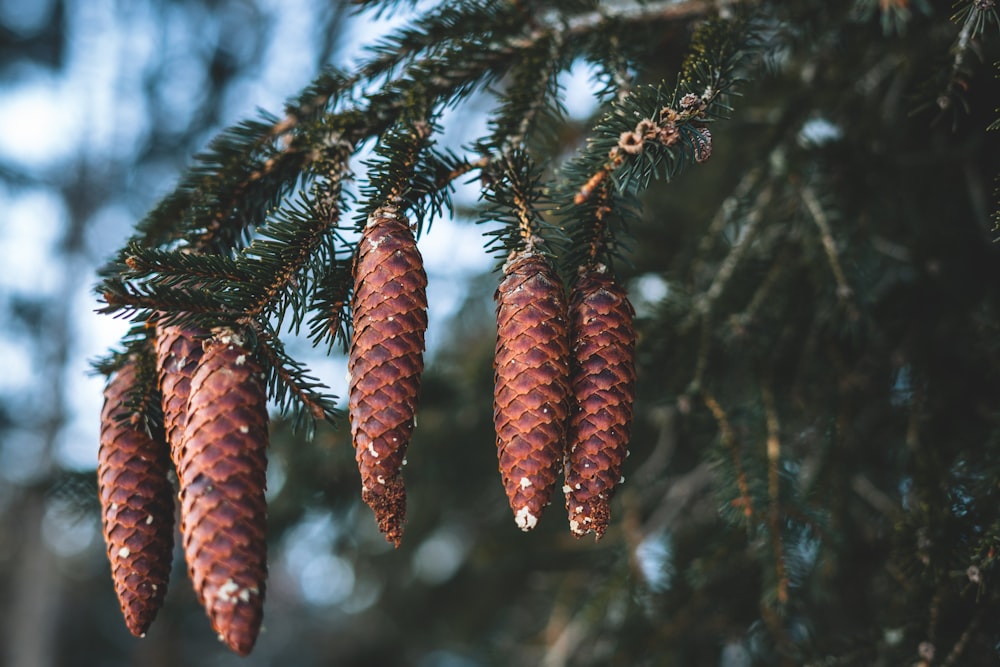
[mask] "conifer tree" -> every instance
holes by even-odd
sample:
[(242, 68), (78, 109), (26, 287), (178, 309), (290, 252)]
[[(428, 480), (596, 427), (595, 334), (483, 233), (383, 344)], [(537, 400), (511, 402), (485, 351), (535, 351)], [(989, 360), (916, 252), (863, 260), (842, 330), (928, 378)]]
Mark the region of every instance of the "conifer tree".
[[(1000, 508), (1000, 302), (994, 183), (1000, 164), (996, 138), (1000, 15), (994, 0), (852, 3), (691, 0), (644, 2), (454, 0), (414, 15), (376, 44), (351, 71), (327, 69), (277, 114), (246, 121), (221, 134), (104, 268), (97, 290), (105, 312), (134, 320), (121, 351), (100, 364), (107, 373), (158, 344), (162, 394), (142, 417), (156, 432), (184, 429), (168, 359), (184, 341), (168, 332), (241, 331), (241, 377), (299, 429), (303, 449), (320, 420), (352, 432), (364, 495), (389, 541), (401, 542), (405, 499), (399, 474), (416, 413), (449, 414), (439, 401), (417, 401), (423, 367), (426, 277), (418, 250), (436, 215), (453, 215), (452, 185), (477, 176), (484, 245), (497, 258), (492, 439), (456, 420), (437, 419), (436, 436), (466, 447), (496, 447), (502, 486), (520, 529), (534, 529), (562, 474), (571, 532), (601, 535), (602, 572), (571, 570), (548, 590), (567, 591), (571, 620), (544, 650), (547, 664), (987, 664), (1000, 659)], [(238, 590), (263, 594), (263, 415), (255, 411), (255, 438), (226, 440), (233, 457), (245, 447), (261, 489), (230, 500), (253, 521), (252, 575)], [(350, 416), (339, 413), (336, 396), (284, 344), (304, 328), (317, 350), (350, 353)], [(580, 62), (589, 66), (599, 87), (594, 116), (581, 124), (563, 110), (563, 74)], [(445, 145), (445, 124), (458, 122), (452, 110), (489, 99), (487, 130), (466, 146)], [(230, 646), (248, 653), (260, 619), (257, 605)], [(554, 551), (577, 556), (594, 547), (539, 530)], [(440, 461), (440, 492), (462, 488), (465, 470)], [(361, 2), (375, 16), (405, 10), (406, 2)], [(226, 549), (209, 549), (225, 562), (200, 564), (205, 571), (233, 569)], [(218, 580), (203, 603), (211, 609), (230, 580)], [(474, 521), (501, 530), (498, 514), (480, 512)], [(220, 525), (204, 505), (198, 519)]]

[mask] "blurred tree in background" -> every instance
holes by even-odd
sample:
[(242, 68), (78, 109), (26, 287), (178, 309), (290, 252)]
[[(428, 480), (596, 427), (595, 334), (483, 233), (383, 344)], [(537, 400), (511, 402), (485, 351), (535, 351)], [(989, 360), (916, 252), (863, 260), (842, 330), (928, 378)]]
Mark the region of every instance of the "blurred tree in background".
[[(369, 23), (404, 22), (345, 71), (326, 70), (305, 87), (323, 62), (342, 62), (338, 39), (349, 12), (327, 3), (79, 3), (52, 1), (30, 22), (20, 3), (4, 3), (2, 77), (13, 86), (70, 72), (101, 44), (118, 48), (115, 71), (111, 105), (69, 90), (94, 129), (46, 165), (0, 157), (7, 202), (45, 193), (60, 223), (45, 237), (52, 250), (3, 280), (4, 341), (13, 379), (0, 384), (3, 542), (0, 547), (5, 665), (435, 665), (989, 665), (999, 660), (1000, 428), (1000, 273), (995, 238), (998, 106), (998, 9), (992, 0), (948, 2), (607, 2), (461, 2), (410, 15), (408, 4), (365, 7)], [(349, 429), (341, 416), (306, 440), (301, 405), (285, 399), (288, 417), (272, 420), (269, 489), (270, 575), (263, 634), (250, 658), (233, 657), (216, 640), (196, 602), (177, 553), (166, 605), (144, 640), (130, 638), (121, 620), (100, 538), (93, 470), (64, 454), (79, 384), (67, 371), (82, 335), (86, 274), (129, 234), (125, 219), (143, 222), (107, 268), (101, 290), (116, 309), (198, 310), (212, 324), (256, 287), (201, 294), (176, 289), (193, 265), (174, 250), (208, 234), (223, 258), (264, 237), (289, 250), (302, 241), (270, 230), (308, 224), (311, 186), (347, 154), (352, 171), (330, 271), (288, 303), (323, 345), (281, 329), (287, 351), (342, 396), (342, 353), (327, 332), (348, 275), (353, 226), (388, 184), (407, 182), (433, 289), (439, 265), (511, 243), (512, 192), (525, 188), (567, 278), (596, 208), (574, 200), (594, 173), (611, 213), (605, 232), (615, 275), (629, 288), (638, 315), (638, 387), (630, 453), (607, 535), (598, 543), (569, 534), (559, 493), (533, 533), (516, 530), (497, 474), (492, 415), (495, 271), (465, 275), (431, 299), (428, 361), (407, 468), (408, 524), (399, 550), (387, 545), (361, 500)], [(625, 141), (639, 118), (673, 104), (677, 77), (681, 94), (697, 83), (730, 93), (710, 99), (711, 158), (700, 165), (696, 136), (664, 148)], [(211, 135), (275, 93), (279, 46), (300, 54), (286, 112), (231, 127), (171, 192), (166, 184)], [(407, 160), (407, 122), (433, 120), (435, 145), (416, 146), (423, 159)], [(28, 243), (4, 230), (4, 252), (27, 253)], [(630, 149), (622, 164), (605, 168), (614, 146)], [(594, 102), (564, 110), (584, 87)], [(126, 342), (141, 346), (141, 326)], [(265, 309), (256, 326), (275, 322)]]

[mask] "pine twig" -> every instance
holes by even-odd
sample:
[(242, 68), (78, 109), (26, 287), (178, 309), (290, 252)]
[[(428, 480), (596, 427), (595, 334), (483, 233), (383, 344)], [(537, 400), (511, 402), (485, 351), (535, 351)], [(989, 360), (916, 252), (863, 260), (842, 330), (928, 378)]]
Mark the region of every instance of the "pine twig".
[(514, 212), (517, 217), (518, 223), (518, 229), (527, 251), (532, 252), (539, 241), (539, 237), (536, 235), (534, 227), (534, 214), (531, 208), (528, 194), (518, 188), (512, 190), (512, 196), (514, 204)]
[[(615, 60), (612, 70), (612, 79), (615, 90), (615, 99), (619, 105), (628, 97), (632, 90), (634, 85), (633, 79), (629, 74), (627, 68), (627, 64), (619, 58)], [(618, 35), (612, 35), (611, 40), (611, 47), (617, 51), (620, 48)]]
[(938, 105), (942, 110), (950, 106), (950, 93), (956, 85), (961, 74), (973, 39), (975, 35), (978, 22), (981, 18), (975, 2), (968, 2), (968, 9), (953, 50), (954, 53), (951, 70), (945, 92), (938, 98)]
[(766, 446), (768, 469), (768, 487), (769, 505), (768, 520), (774, 553), (777, 582), (776, 596), (779, 604), (783, 606), (788, 603), (788, 589), (789, 583), (785, 567), (783, 542), (781, 530), (780, 480), (779, 469), (781, 458), (780, 427), (773, 392), (767, 384), (762, 384), (761, 392), (765, 413), (767, 431)]
[(561, 14), (543, 17), (538, 28), (526, 37), (511, 43), (515, 48), (527, 48), (535, 43), (551, 30), (559, 30), (567, 41), (598, 30), (612, 20), (627, 22), (645, 23), (666, 20), (679, 20), (706, 15), (720, 3), (707, 0), (661, 0), (654, 2), (621, 3), (612, 10), (599, 10), (577, 15), (564, 20)]
[[(621, 132), (616, 145), (611, 148), (605, 159), (577, 191), (572, 203), (579, 206), (585, 203), (611, 180), (613, 174), (627, 163), (629, 156), (635, 156), (645, 151), (647, 143), (651, 146), (661, 145), (669, 150), (681, 140), (683, 127), (696, 122), (705, 117), (705, 111), (723, 91), (709, 88), (698, 98), (692, 95), (683, 97), (678, 110), (663, 106), (649, 117), (640, 119), (631, 131)], [(698, 162), (704, 161), (711, 153), (711, 140), (699, 130), (693, 130), (698, 136), (694, 159)]]
[(742, 458), (738, 443), (730, 424), (726, 413), (713, 394), (706, 390), (703, 394), (703, 400), (718, 424), (721, 442), (730, 454), (736, 473), (736, 479), (740, 497), (732, 502), (732, 505), (741, 508), (744, 515), (748, 521), (752, 520), (754, 513), (753, 505), (746, 473), (742, 463)]
[(684, 394), (689, 397), (693, 396), (700, 392), (704, 374), (707, 368), (708, 358), (712, 345), (712, 321), (711, 313), (707, 311), (702, 316), (700, 320), (699, 342), (694, 371), (686, 389)]
[[(275, 305), (281, 294), (296, 286), (304, 270), (309, 266), (315, 252), (323, 243), (330, 229), (336, 225), (340, 212), (335, 208), (329, 210), (329, 217), (319, 216), (304, 228), (304, 242), (293, 247), (294, 253), (281, 252), (281, 271), (274, 272), (272, 278), (247, 306), (238, 321), (239, 324), (246, 325), (266, 312)], [(270, 241), (258, 238), (242, 252), (244, 257), (260, 256), (261, 251)]]
[(546, 95), (551, 81), (560, 61), (564, 40), (561, 32), (553, 31), (550, 40), (547, 62), (552, 66), (543, 69), (538, 73), (541, 95), (536, 95), (528, 109), (523, 110), (514, 135), (507, 136), (500, 144), (504, 152), (523, 147), (529, 132), (536, 119), (545, 107)]
[(851, 297), (854, 293), (847, 280), (839, 259), (838, 253), (827, 215), (824, 211), (813, 189), (808, 186), (800, 188), (799, 193), (806, 208), (820, 232), (822, 245), (832, 272), (837, 284), (836, 294), (841, 303), (847, 308), (850, 320), (859, 320), (860, 314)]
[(709, 316), (716, 302), (721, 295), (756, 235), (759, 226), (773, 195), (773, 186), (768, 184), (758, 195), (742, 229), (741, 237), (732, 248), (721, 264), (710, 287), (698, 297), (691, 311), (678, 327), (682, 332), (688, 330), (698, 318), (704, 319)]
[(740, 204), (760, 182), (763, 172), (762, 167), (758, 166), (749, 171), (740, 179), (733, 191), (723, 202), (716, 212), (699, 242), (692, 265), (692, 274), (696, 276), (700, 274), (715, 241), (722, 234), (724, 229), (732, 220), (737, 209)]
[(766, 274), (743, 311), (737, 314), (732, 315), (730, 319), (731, 324), (734, 328), (742, 329), (752, 321), (783, 273), (788, 263), (789, 254), (787, 250), (779, 255), (771, 264)]
[(982, 617), (981, 611), (977, 611), (962, 634), (953, 646), (951, 650), (942, 663), (942, 667), (952, 667), (957, 664), (969, 641), (979, 625)]
[(478, 170), (481, 171), (487, 169), (490, 165), (493, 159), (489, 156), (482, 156), (476, 160), (468, 161), (464, 161), (446, 174), (443, 174), (436, 184), (437, 189), (441, 190), (451, 185), (454, 181), (468, 173)]
[(257, 350), (273, 371), (277, 380), (293, 394), (294, 400), (299, 402), (308, 412), (314, 420), (330, 419), (336, 416), (336, 412), (331, 405), (324, 405), (324, 396), (313, 391), (313, 389), (323, 385), (306, 386), (300, 383), (299, 379), (289, 372), (284, 359), (270, 346), (276, 343), (280, 344), (280, 340), (271, 333), (254, 326), (253, 330), (258, 342)]

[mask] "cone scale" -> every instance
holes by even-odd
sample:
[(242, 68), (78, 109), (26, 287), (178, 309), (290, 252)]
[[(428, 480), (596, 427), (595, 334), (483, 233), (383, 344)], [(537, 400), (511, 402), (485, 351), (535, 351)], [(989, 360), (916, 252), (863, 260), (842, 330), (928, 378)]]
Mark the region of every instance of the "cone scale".
[(193, 328), (168, 325), (157, 327), (155, 344), (159, 371), (159, 384), (161, 392), (164, 429), (172, 460), (175, 466), (179, 466), (182, 456), (183, 437), (186, 420), (187, 403), (189, 399), (191, 379), (203, 353), (202, 340), (207, 332)]
[(426, 274), (414, 237), (405, 219), (391, 211), (380, 210), (370, 217), (359, 243), (352, 305), (353, 331), (349, 357), (349, 411), (353, 442), (362, 482), (362, 498), (374, 511), (380, 529), (388, 541), (397, 546), (401, 540), (406, 508), (405, 488), (400, 472), (413, 427), (423, 365), (424, 336), (427, 324)]
[(610, 500), (621, 477), (622, 464), (627, 454), (635, 392), (635, 333), (633, 323), (634, 312), (625, 292), (603, 266), (583, 269), (573, 289), (570, 307), (570, 318), (572, 349), (572, 389), (574, 404), (570, 419), (564, 488), (571, 532), (578, 537), (592, 531), (599, 540), (606, 530), (610, 516)]
[(109, 381), (104, 392), (98, 462), (98, 479), (103, 529), (116, 592), (127, 627), (133, 635), (142, 636), (154, 619), (163, 602), (171, 567), (174, 517), (173, 490), (167, 476), (170, 464), (165, 443), (149, 435), (143, 428), (124, 416), (128, 397), (137, 380), (136, 362), (131, 358)]
[(503, 483), (517, 526), (525, 531), (533, 529), (550, 498), (562, 463), (569, 391), (569, 358), (566, 305), (561, 282), (545, 258), (531, 251), (524, 251), (512, 256), (504, 267), (504, 274), (496, 293), (497, 334), (495, 366), (494, 413), (499, 467)]
[(262, 370), (237, 334), (223, 330), (204, 343), (204, 353), (190, 381), (190, 394), (178, 472), (181, 506), (181, 531), (189, 574), (198, 597), (220, 639), (239, 655), (248, 655), (257, 639), (262, 619), (266, 577), (266, 508), (265, 493), (268, 435), (265, 387)]

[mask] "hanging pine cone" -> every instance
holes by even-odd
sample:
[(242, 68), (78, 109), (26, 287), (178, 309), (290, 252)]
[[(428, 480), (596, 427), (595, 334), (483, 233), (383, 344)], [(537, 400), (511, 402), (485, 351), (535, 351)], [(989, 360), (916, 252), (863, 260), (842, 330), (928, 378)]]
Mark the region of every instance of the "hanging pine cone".
[(268, 435), (265, 386), (261, 368), (238, 335), (225, 329), (206, 342), (203, 356), (191, 379), (184, 438), (178, 470), (181, 506), (181, 529), (189, 572), (196, 592), (221, 640), (240, 656), (249, 654), (260, 629), (267, 571), (266, 558), (266, 508), (265, 493)]
[(562, 462), (569, 393), (569, 358), (566, 307), (561, 280), (543, 257), (529, 250), (513, 256), (504, 267), (504, 276), (495, 295), (497, 303), (497, 336), (495, 364), (494, 420), (496, 429), (499, 466), (504, 486), (518, 527), (525, 531), (532, 529), (549, 501)]
[(578, 537), (592, 530), (598, 539), (605, 533), (610, 515), (610, 499), (621, 478), (622, 464), (627, 454), (635, 391), (635, 333), (633, 325), (634, 312), (625, 292), (603, 266), (583, 270), (574, 287), (570, 307), (570, 320), (572, 349), (572, 391), (575, 401), (570, 420), (564, 487), (571, 531)]
[(405, 517), (406, 495), (400, 472), (413, 427), (423, 363), (424, 335), (427, 324), (426, 277), (414, 237), (405, 219), (392, 211), (380, 210), (371, 216), (361, 238), (355, 270), (355, 284), (352, 304), (353, 332), (349, 357), (349, 410), (353, 440), (362, 481), (362, 498), (374, 511), (380, 529), (389, 541), (398, 546)]
[(127, 400), (137, 381), (137, 367), (134, 359), (129, 359), (108, 383), (104, 392), (98, 465), (98, 478), (103, 530), (116, 591), (127, 626), (134, 636), (142, 636), (154, 619), (164, 599), (172, 561), (174, 513), (173, 490), (167, 476), (170, 463), (165, 442), (151, 436), (138, 423), (137, 414), (125, 419)]
[(191, 380), (203, 352), (201, 340), (205, 333), (199, 329), (173, 325), (157, 326), (155, 343), (159, 372), (159, 384), (162, 397), (162, 409), (165, 434), (174, 466), (179, 466), (182, 457), (181, 448), (184, 441), (183, 437)]

